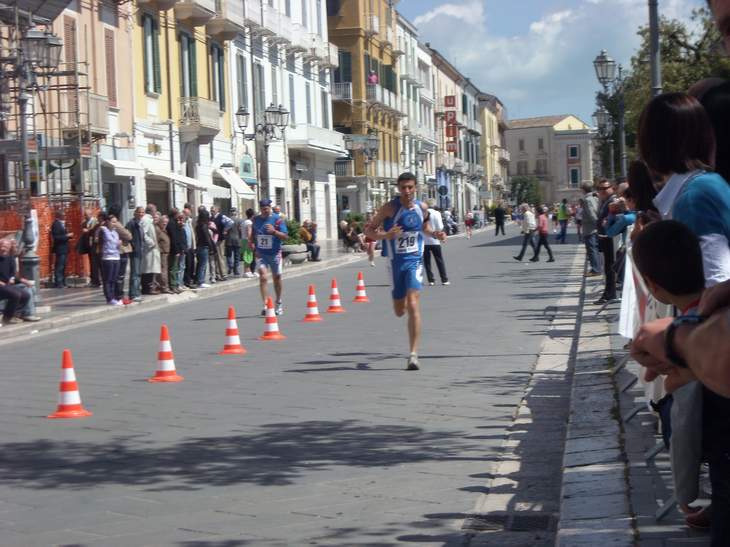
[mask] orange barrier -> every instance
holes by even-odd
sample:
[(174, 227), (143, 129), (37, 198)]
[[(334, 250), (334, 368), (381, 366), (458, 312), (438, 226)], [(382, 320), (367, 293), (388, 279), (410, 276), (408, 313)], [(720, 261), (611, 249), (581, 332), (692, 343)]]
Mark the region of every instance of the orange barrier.
[(320, 322), (323, 320), (320, 314), (319, 314), (314, 285), (309, 285), (309, 291), (307, 303), (307, 311), (305, 316), (302, 322)]
[(271, 297), (268, 297), (266, 302), (265, 321), (265, 327), (263, 335), (258, 339), (264, 341), (283, 340), (287, 338), (279, 332), (278, 322)]
[(352, 302), (356, 303), (369, 303), (370, 301), (366, 293), (366, 289), (362, 272), (358, 272), (357, 282), (356, 289), (356, 295)]
[(337, 285), (336, 279), (333, 279), (331, 283), (331, 290), (329, 302), (329, 306), (326, 313), (344, 313), (346, 310), (342, 307), (339, 293)]

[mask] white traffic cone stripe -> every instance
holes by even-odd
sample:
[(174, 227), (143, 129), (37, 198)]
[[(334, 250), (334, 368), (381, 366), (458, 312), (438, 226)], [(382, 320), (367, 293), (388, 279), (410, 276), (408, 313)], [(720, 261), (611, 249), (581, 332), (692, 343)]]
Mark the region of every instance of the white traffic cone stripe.
[(171, 344), (169, 340), (161, 340), (159, 346), (159, 352), (163, 352), (168, 351), (166, 352), (172, 351), (172, 349)]
[(59, 392), (59, 405), (77, 405), (81, 404), (80, 394), (79, 391), (72, 391), (68, 392)]
[(71, 369), (62, 369), (61, 380), (61, 382), (75, 382), (76, 378), (74, 369), (70, 368)]
[(236, 345), (240, 345), (240, 340), (239, 336), (227, 336), (226, 339), (225, 345), (227, 346)]
[(158, 362), (158, 366), (157, 370), (160, 371), (175, 371), (175, 365), (174, 360), (159, 360)]

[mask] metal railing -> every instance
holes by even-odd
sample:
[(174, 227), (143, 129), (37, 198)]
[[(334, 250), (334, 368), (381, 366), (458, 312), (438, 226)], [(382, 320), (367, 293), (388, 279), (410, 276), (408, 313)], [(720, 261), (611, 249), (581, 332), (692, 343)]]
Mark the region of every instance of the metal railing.
[(498, 159), (501, 161), (510, 162), (511, 160), (510, 152), (506, 149), (504, 148), (500, 148), (498, 152)]
[(384, 41), (392, 45), (395, 43), (394, 37), (394, 33), (392, 28), (386, 26), (385, 28), (384, 37)]
[(340, 177), (354, 177), (354, 160), (335, 160), (335, 176)]
[(309, 143), (314, 142), (321, 146), (333, 149), (338, 149), (345, 153), (343, 134), (333, 130), (309, 124), (297, 124), (296, 127), (290, 128), (287, 132), (287, 141), (289, 144), (298, 143)]
[(352, 100), (352, 82), (332, 82), (331, 87), (331, 92), (333, 100)]
[(109, 109), (109, 102), (107, 97), (91, 93), (88, 96), (88, 107), (85, 94), (74, 91), (63, 91), (59, 93), (60, 126), (65, 129), (77, 129), (84, 132), (87, 125), (93, 133), (108, 133), (110, 128), (108, 115)]
[(219, 106), (217, 102), (198, 97), (181, 97), (179, 102), (181, 110), (180, 126), (198, 126), (211, 129), (220, 130), (220, 124)]

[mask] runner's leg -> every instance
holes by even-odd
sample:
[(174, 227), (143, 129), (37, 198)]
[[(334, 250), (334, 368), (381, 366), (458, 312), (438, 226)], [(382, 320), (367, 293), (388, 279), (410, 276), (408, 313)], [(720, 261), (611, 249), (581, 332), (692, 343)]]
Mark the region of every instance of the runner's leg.
[(420, 292), (417, 290), (409, 290), (406, 299), (406, 305), (408, 312), (408, 325), (410, 349), (410, 353), (413, 354), (417, 353), (417, 349), (420, 339), (421, 322), (420, 311)]

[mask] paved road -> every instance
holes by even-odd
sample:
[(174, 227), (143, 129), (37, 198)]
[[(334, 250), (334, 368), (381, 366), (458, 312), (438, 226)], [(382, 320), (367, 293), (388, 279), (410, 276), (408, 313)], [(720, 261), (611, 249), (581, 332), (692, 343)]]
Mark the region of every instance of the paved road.
[[(548, 324), (544, 308), (554, 305), (577, 246), (557, 246), (557, 263), (519, 264), (512, 259), (519, 236), (514, 228), (497, 241), (491, 233), (449, 241), (445, 250), (452, 286), (426, 287), (423, 294), (424, 332), (421, 372), (404, 372), (407, 343), (404, 321), (393, 317), (383, 260), (373, 269), (364, 262), (287, 281), (281, 329), (288, 339), (279, 343), (255, 341), (263, 330), (257, 289), (249, 288), (230, 294), (37, 338), (29, 345), (15, 344), (2, 347), (3, 396), (0, 417), (0, 542), (4, 546), (66, 545), (101, 546), (171, 545), (225, 547), (244, 545), (420, 545), (463, 544), (460, 524), (483, 490), (528, 381)], [(72, 348), (84, 404), (95, 416), (84, 420), (53, 421), (43, 418), (54, 409), (62, 348)], [(326, 308), (329, 281), (336, 274), (348, 313), (314, 325), (299, 323), (305, 309), (307, 283), (316, 283), (321, 312)], [(145, 382), (154, 371), (160, 323), (169, 325), (178, 370), (187, 380), (170, 386)], [(243, 342), (250, 352), (244, 357), (220, 357), (227, 305), (236, 304)], [(352, 304), (356, 272), (363, 267), (372, 304)]]

